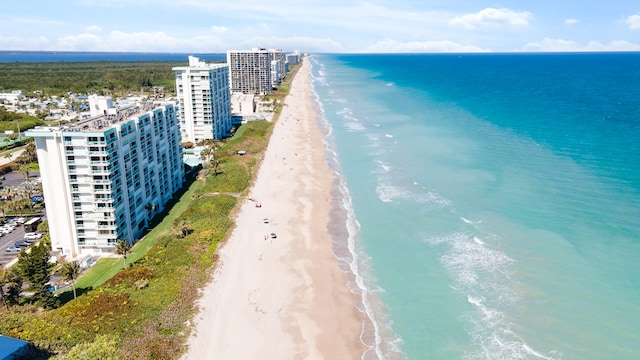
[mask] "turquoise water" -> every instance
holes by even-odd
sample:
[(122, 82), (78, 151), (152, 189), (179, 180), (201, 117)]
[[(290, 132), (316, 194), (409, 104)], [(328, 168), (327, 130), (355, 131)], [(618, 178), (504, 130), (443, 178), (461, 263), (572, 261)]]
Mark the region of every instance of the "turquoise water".
[(634, 359), (640, 357), (640, 105), (640, 53), (619, 54), (417, 55), (315, 55), (311, 58), (314, 84), (325, 123), (331, 128), (327, 141), (336, 158), (338, 174), (345, 187), (343, 206), (351, 215), (348, 220), (352, 244), (357, 260), (350, 265), (362, 278), (351, 286), (364, 288), (364, 307), (375, 321), (377, 340), (366, 357), (425, 359)]

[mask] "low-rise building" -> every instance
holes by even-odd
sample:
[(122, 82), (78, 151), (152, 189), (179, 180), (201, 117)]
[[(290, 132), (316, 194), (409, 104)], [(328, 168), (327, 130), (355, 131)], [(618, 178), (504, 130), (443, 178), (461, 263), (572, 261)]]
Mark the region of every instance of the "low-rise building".
[(245, 116), (254, 114), (256, 110), (255, 96), (250, 94), (244, 94), (239, 93), (231, 95), (231, 99), (232, 115), (238, 115)]

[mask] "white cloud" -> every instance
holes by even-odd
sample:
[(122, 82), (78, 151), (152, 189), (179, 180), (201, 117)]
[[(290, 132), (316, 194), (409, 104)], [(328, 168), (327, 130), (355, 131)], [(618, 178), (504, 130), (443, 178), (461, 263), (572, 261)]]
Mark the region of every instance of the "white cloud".
[(91, 51), (102, 50), (97, 48), (101, 41), (100, 37), (94, 34), (85, 33), (77, 35), (70, 36), (66, 36), (58, 38), (56, 42), (55, 48), (64, 51)]
[(636, 51), (640, 50), (640, 44), (635, 44), (624, 40), (613, 41), (607, 44), (599, 43), (601, 42), (591, 41), (585, 45), (575, 41), (560, 39), (544, 38), (543, 42), (532, 42), (528, 43), (523, 47), (522, 51), (549, 52), (579, 52), (602, 51)]
[[(218, 35), (214, 33), (206, 33), (202, 35), (180, 37), (162, 32), (133, 32), (113, 31), (107, 34), (99, 34), (85, 33), (58, 37), (54, 41), (42, 36), (35, 37), (5, 36), (0, 33), (0, 49), (11, 50), (30, 50), (45, 51), (49, 50), (64, 51), (107, 51), (142, 52), (223, 53), (230, 49), (259, 47), (272, 48), (280, 48), (286, 51), (296, 49), (312, 52), (344, 52), (348, 51), (341, 43), (330, 38), (324, 38), (305, 36), (281, 36), (267, 34), (263, 32), (258, 35), (240, 34), (236, 36), (226, 35)], [(261, 24), (257, 27), (264, 28)]]
[(223, 33), (227, 32), (229, 29), (227, 27), (223, 26), (217, 26), (213, 25), (215, 26), (211, 26), (211, 30), (214, 32)]
[(533, 17), (531, 13), (524, 11), (519, 12), (509, 9), (503, 8), (499, 9), (493, 8), (486, 8), (476, 13), (472, 13), (459, 16), (453, 18), (449, 21), (449, 25), (454, 26), (459, 26), (468, 29), (472, 29), (484, 27), (491, 27), (507, 25), (514, 26), (525, 26), (529, 24), (529, 20)]
[(4, 36), (0, 34), (0, 49), (9, 50), (39, 50), (46, 49), (50, 48), (50, 42), (48, 38), (41, 36), (30, 38), (25, 38), (17, 36)]
[(580, 20), (572, 18), (567, 18), (569, 19), (565, 19), (564, 22), (565, 25), (572, 25), (579, 24), (580, 22)]
[(94, 33), (98, 33), (102, 31), (102, 28), (96, 25), (92, 25), (88, 27), (85, 30), (88, 32)]
[(401, 42), (391, 39), (384, 39), (373, 44), (367, 47), (363, 52), (382, 53), (401, 53), (424, 52), (438, 53), (449, 52), (489, 52), (489, 49), (483, 49), (474, 45), (464, 45), (451, 41), (446, 41)]
[(629, 25), (629, 29), (633, 30), (637, 30), (640, 29), (640, 15), (632, 15), (627, 18), (625, 22)]

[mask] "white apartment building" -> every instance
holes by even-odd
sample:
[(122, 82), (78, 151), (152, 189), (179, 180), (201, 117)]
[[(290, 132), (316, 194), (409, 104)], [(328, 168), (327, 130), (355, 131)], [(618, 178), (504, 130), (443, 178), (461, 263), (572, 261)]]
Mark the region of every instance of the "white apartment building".
[(190, 55), (188, 67), (173, 67), (176, 75), (176, 92), (179, 102), (179, 109), (182, 141), (187, 141), (195, 143), (207, 139), (221, 139), (229, 135), (232, 125), (229, 83), (229, 68), (227, 64), (209, 64)]
[(281, 79), (280, 66), (280, 62), (276, 60), (272, 60), (271, 63), (271, 76), (272, 86), (275, 87), (280, 83)]
[(258, 48), (254, 48), (251, 50), (231, 50), (227, 51), (227, 63), (229, 67), (229, 85), (231, 93), (240, 93), (258, 95), (269, 95), (272, 91), (272, 87), (271, 62), (273, 59), (272, 53), (266, 49)]
[(35, 138), (52, 246), (53, 250), (74, 258), (87, 255), (99, 255), (113, 252), (117, 241), (122, 238), (133, 244), (140, 238), (153, 216), (161, 211), (176, 191), (181, 188), (185, 179), (179, 126), (174, 105), (147, 103), (118, 108), (114, 114), (95, 116), (69, 126), (55, 127), (37, 127), (25, 133)]
[(275, 61), (276, 63), (272, 65), (272, 72), (274, 66), (278, 74), (272, 75), (272, 85), (275, 86), (280, 83), (285, 76), (287, 72), (286, 55), (284, 51), (280, 49), (269, 49), (269, 51), (272, 55), (272, 61)]
[(286, 61), (290, 64), (298, 64), (300, 60), (300, 55), (298, 54), (287, 54), (286, 57)]

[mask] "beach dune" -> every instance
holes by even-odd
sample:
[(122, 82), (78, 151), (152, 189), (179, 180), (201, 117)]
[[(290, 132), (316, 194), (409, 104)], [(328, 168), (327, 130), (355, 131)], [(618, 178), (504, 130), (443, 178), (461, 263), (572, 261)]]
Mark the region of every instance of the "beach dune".
[(312, 95), (309, 60), (305, 59), (293, 82), (272, 135), (249, 199), (244, 200), (236, 220), (236, 229), (219, 251), (219, 263), (211, 281), (205, 288), (199, 303), (200, 311), (193, 320), (193, 328), (184, 359), (359, 359), (366, 350), (360, 339), (364, 316), (355, 306), (355, 296), (347, 287), (346, 274), (341, 271), (332, 250), (332, 240), (328, 231), (333, 173), (326, 162), (324, 146)]

